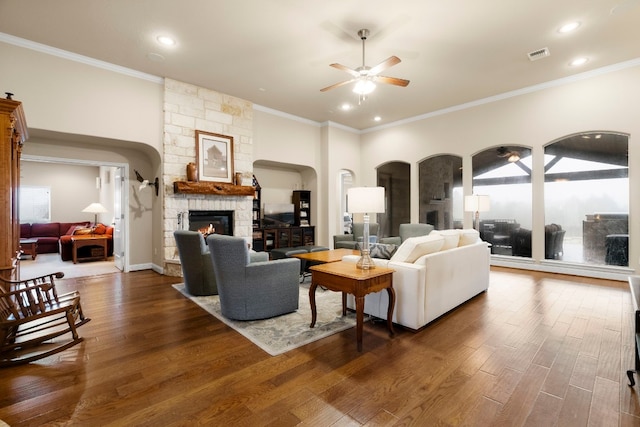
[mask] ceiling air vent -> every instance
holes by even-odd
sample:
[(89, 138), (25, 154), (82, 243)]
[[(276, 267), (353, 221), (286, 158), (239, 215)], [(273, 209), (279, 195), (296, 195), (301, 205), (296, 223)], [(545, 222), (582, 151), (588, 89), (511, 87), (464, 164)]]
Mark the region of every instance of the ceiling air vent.
[(545, 48), (540, 49), (533, 51), (527, 54), (531, 62), (537, 60), (550, 56), (550, 52), (549, 49), (545, 47)]

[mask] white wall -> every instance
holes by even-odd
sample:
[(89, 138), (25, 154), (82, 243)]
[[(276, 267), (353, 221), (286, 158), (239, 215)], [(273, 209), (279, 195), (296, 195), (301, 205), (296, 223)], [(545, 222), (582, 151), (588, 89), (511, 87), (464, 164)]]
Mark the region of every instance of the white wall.
[(43, 186), (51, 188), (51, 222), (65, 222), (94, 221), (94, 214), (81, 212), (90, 204), (99, 201), (99, 191), (96, 187), (95, 179), (99, 174), (99, 168), (94, 166), (77, 166), (38, 162), (22, 161), (20, 174), (21, 186)]
[[(163, 115), (162, 111), (163, 91), (162, 79), (151, 80), (144, 78), (134, 77), (0, 42), (0, 56), (11, 59), (12, 67), (0, 67), (0, 79), (3, 83), (2, 91), (13, 92), (15, 100), (22, 101), (30, 136), (23, 149), (23, 153), (30, 156), (112, 162), (130, 165), (131, 175), (136, 168), (145, 176), (157, 176), (161, 166), (162, 131)], [(154, 208), (163, 206), (151, 197), (151, 191), (139, 193), (134, 177), (129, 189), (130, 265), (150, 265), (152, 261), (151, 236), (161, 233), (161, 215), (153, 216)]]
[(151, 81), (125, 75), (0, 42), (0, 55), (4, 58), (10, 58), (11, 66), (0, 67), (0, 80), (4, 84), (2, 91), (14, 92), (14, 99), (22, 102), (29, 128), (44, 129), (52, 131), (146, 143), (161, 153), (163, 116), (161, 107), (163, 94), (162, 80)]

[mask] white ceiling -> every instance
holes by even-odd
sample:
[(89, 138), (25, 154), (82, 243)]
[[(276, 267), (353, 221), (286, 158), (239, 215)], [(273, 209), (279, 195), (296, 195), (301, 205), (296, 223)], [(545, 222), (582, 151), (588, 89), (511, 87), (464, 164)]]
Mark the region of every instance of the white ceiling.
[[(395, 0), (320, 0), (120, 0), (98, 1), (76, 0), (0, 0), (0, 32), (157, 76), (167, 77), (246, 99), (258, 105), (319, 122), (333, 121), (359, 130), (425, 114), (617, 64), (640, 66), (640, 0)], [(361, 42), (356, 31), (365, 27), (372, 33), (366, 43), (366, 65), (372, 66), (395, 54), (403, 61), (381, 74), (411, 80), (407, 88), (381, 84), (360, 107), (350, 85), (322, 93), (319, 89), (350, 78), (349, 74), (328, 66), (334, 61), (355, 69), (362, 63)], [(572, 19), (583, 23), (573, 34), (559, 34), (556, 29)], [(170, 35), (178, 41), (174, 48), (161, 47), (156, 41), (157, 35)], [(527, 53), (549, 47), (551, 56), (531, 62)], [(567, 65), (577, 56), (589, 56), (589, 63), (578, 68)], [(346, 113), (338, 108), (345, 101), (357, 107)], [(379, 114), (383, 121), (376, 123), (371, 118)]]

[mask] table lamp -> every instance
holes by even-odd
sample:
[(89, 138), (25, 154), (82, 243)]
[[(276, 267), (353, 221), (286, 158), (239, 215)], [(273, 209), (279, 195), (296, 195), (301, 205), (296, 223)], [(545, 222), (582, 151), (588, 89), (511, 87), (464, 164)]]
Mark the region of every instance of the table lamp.
[(360, 213), (364, 214), (363, 221), (363, 239), (361, 251), (361, 257), (356, 264), (357, 268), (365, 270), (376, 268), (370, 256), (369, 249), (369, 214), (374, 213), (381, 213), (385, 212), (385, 191), (384, 187), (354, 187), (347, 190), (347, 198), (348, 212), (352, 213)]
[(479, 213), (491, 210), (490, 209), (490, 199), (488, 195), (475, 195), (465, 196), (465, 212), (474, 212), (474, 229), (478, 230), (479, 224)]
[(84, 209), (81, 212), (94, 213), (94, 227), (97, 223), (97, 214), (99, 213), (103, 213), (108, 212), (106, 208), (102, 205), (101, 204), (96, 202), (97, 203), (92, 203)]

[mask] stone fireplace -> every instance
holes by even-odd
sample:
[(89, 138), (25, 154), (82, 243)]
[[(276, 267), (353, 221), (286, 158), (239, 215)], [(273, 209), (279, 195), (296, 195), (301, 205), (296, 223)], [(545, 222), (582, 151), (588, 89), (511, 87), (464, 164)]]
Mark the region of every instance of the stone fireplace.
[[(163, 191), (162, 225), (163, 229), (163, 274), (171, 276), (181, 276), (182, 272), (173, 234), (174, 230), (191, 228), (190, 212), (199, 211), (225, 212), (226, 218), (213, 218), (231, 235), (244, 238), (248, 244), (252, 244), (252, 195), (188, 194), (179, 193), (174, 190), (174, 183), (187, 180), (186, 168), (189, 163), (196, 161), (196, 145), (195, 131), (199, 130), (227, 135), (233, 137), (233, 172), (251, 178), (253, 169), (253, 103), (204, 88), (166, 78), (164, 89), (164, 129), (162, 173)], [(207, 219), (206, 225), (213, 222)], [(217, 232), (219, 227), (215, 226)]]
[[(182, 276), (181, 267), (173, 233), (176, 229), (191, 230), (214, 224), (217, 233), (225, 230), (226, 234), (244, 238), (248, 244), (252, 243), (252, 197), (240, 196), (194, 195), (173, 195), (165, 199), (165, 232), (164, 236), (165, 257), (164, 274), (171, 276)], [(200, 215), (203, 213), (207, 214), (207, 216)]]

